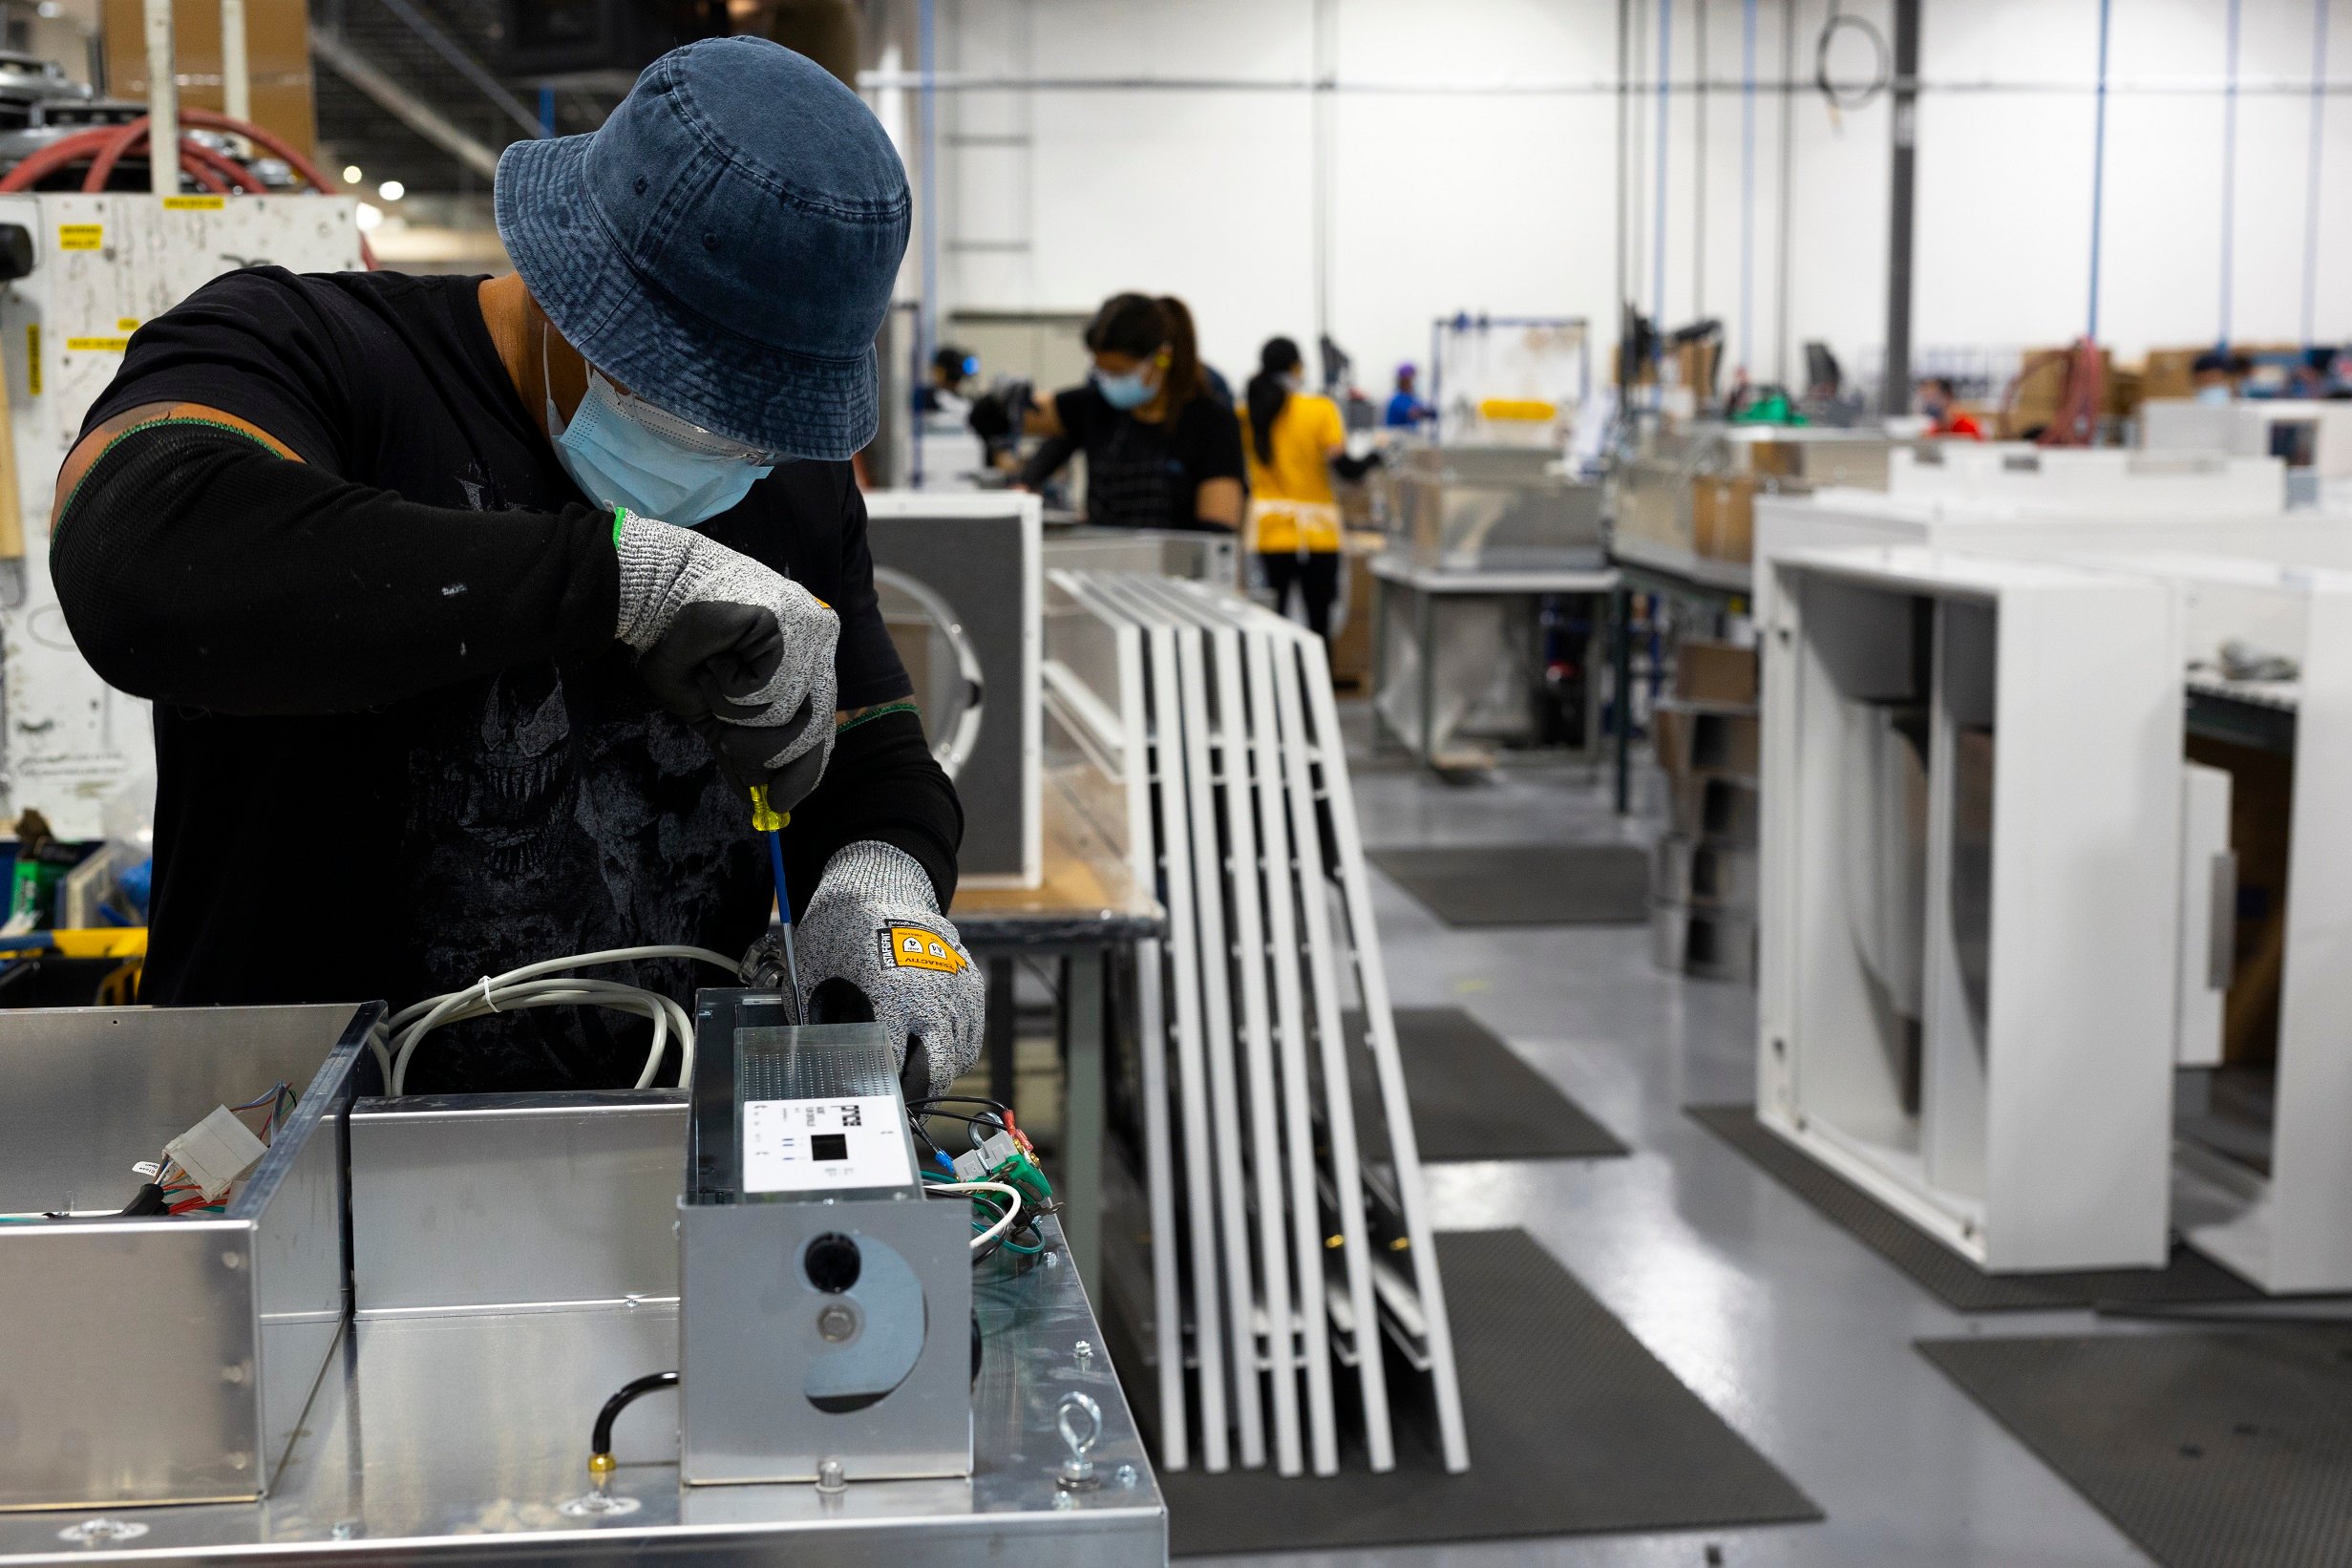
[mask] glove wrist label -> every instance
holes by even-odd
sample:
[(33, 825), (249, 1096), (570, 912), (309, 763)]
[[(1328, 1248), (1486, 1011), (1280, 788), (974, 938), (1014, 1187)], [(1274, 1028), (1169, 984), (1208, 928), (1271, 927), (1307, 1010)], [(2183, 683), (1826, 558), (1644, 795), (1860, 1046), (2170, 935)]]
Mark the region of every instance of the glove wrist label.
[(878, 931), (877, 938), (881, 959), (887, 966), (921, 969), (948, 974), (961, 973), (966, 966), (966, 962), (943, 936), (926, 928), (905, 924), (894, 924)]

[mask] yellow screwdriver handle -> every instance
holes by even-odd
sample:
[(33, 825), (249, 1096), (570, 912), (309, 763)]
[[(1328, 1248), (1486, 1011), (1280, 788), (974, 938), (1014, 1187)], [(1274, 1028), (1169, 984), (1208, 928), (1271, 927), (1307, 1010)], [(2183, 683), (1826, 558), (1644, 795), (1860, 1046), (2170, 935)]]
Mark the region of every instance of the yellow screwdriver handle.
[(752, 806), (752, 821), (755, 831), (766, 833), (778, 831), (790, 822), (789, 813), (779, 814), (770, 808), (765, 786), (751, 786), (750, 795)]

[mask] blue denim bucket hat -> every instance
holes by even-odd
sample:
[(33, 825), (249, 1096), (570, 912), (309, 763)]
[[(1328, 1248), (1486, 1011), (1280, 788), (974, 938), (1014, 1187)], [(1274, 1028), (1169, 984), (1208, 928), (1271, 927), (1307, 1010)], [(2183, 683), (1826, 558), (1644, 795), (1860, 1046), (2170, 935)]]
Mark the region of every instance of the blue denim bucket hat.
[(908, 239), (911, 206), (904, 170), (880, 123), (858, 96), (809, 58), (764, 39), (733, 37), (699, 41), (657, 59), (597, 132), (511, 144), (500, 158), (495, 188), (496, 224), (519, 273), (558, 330), (598, 369), (656, 407), (748, 445), (794, 457), (843, 460), (873, 439), (879, 415), (874, 349)]

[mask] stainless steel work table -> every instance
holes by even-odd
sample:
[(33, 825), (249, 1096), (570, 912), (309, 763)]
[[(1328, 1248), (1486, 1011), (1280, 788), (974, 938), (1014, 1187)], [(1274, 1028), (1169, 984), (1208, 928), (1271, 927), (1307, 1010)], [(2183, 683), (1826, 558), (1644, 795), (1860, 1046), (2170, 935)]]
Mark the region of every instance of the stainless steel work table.
[[(634, 1510), (584, 1517), (562, 1506), (586, 1493), (589, 1429), (602, 1401), (630, 1378), (677, 1366), (674, 1202), (683, 1165), (685, 1102), (678, 1092), (361, 1100), (349, 1119), (355, 1320), (347, 1326), (269, 1497), (261, 1503), (0, 1514), (0, 1568), (48, 1561), (444, 1564), (581, 1563), (625, 1557), (648, 1564), (781, 1562), (823, 1568), (1000, 1563), (1101, 1568), (1166, 1560), (1163, 1500), (1056, 1223), (1038, 1222), (1049, 1251), (1031, 1261), (999, 1254), (974, 1282), (985, 1356), (973, 1392), (976, 1473), (968, 1481), (860, 1482), (829, 1498), (809, 1485), (680, 1488), (672, 1394), (648, 1394), (617, 1424), (615, 1494)], [(1055, 1426), (1065, 1394), (1087, 1393), (1102, 1410), (1095, 1491), (1063, 1491), (1055, 1474), (1069, 1451)], [(93, 1380), (92, 1398), (137, 1399), (137, 1383)]]
[[(1376, 745), (1384, 730), (1392, 731), (1424, 767), (1438, 767), (1436, 728), (1436, 615), (1440, 599), (1521, 599), (1558, 595), (1606, 601), (1619, 592), (1620, 574), (1609, 567), (1444, 567), (1427, 564), (1392, 551), (1373, 558), (1367, 564), (1376, 583), (1371, 679), (1372, 721)], [(1401, 593), (1411, 598), (1412, 634), (1417, 643), (1416, 734), (1407, 735), (1383, 717), (1382, 695), (1389, 680), (1388, 596)], [(1597, 689), (1599, 620), (1587, 648), (1588, 687)], [(1598, 748), (1597, 711), (1588, 711), (1584, 746), (1589, 750)]]

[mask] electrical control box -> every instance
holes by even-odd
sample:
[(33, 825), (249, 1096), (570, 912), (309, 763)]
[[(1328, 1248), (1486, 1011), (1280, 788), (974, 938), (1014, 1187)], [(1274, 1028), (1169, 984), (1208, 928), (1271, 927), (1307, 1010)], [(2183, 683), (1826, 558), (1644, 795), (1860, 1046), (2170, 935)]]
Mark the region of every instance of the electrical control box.
[(679, 1205), (682, 1476), (690, 1485), (968, 1476), (972, 1467), (970, 1386), (975, 1373), (969, 1203), (925, 1197), (888, 1032), (874, 1023), (794, 1027), (790, 1003), (777, 991), (713, 989), (698, 993), (687, 1174)]

